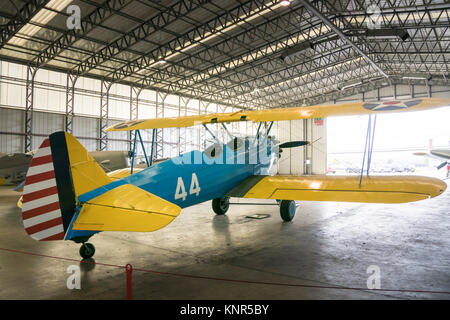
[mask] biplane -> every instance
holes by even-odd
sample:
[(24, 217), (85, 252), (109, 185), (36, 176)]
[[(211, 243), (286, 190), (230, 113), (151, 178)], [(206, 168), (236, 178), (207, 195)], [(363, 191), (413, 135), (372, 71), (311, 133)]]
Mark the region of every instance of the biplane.
[(423, 152), (417, 152), (413, 154), (419, 156), (424, 156), (440, 160), (444, 160), (444, 162), (442, 162), (436, 167), (438, 170), (444, 167), (445, 166), (449, 166), (450, 164), (450, 149), (431, 149), (433, 150), (429, 150), (429, 153)]
[[(137, 136), (143, 146), (140, 131), (146, 129), (176, 128), (203, 125), (215, 142), (203, 151), (192, 151), (153, 165), (151, 156), (147, 168), (134, 171), (132, 158), (131, 169), (123, 169), (112, 174), (106, 174), (77, 140), (67, 132), (56, 132), (44, 140), (32, 160), (26, 178), (23, 195), (22, 217), (25, 230), (32, 238), (40, 241), (53, 240), (71, 240), (81, 244), (80, 254), (84, 259), (94, 256), (95, 247), (86, 241), (98, 232), (113, 231), (151, 232), (164, 227), (174, 220), (183, 209), (212, 199), (212, 210), (220, 216), (228, 211), (230, 197), (278, 200), (282, 220), (290, 221), (295, 217), (296, 201), (331, 201), (381, 203), (404, 203), (436, 197), (445, 191), (447, 185), (439, 179), (416, 176), (340, 176), (312, 175), (288, 176), (274, 175), (280, 149), (308, 145), (309, 141), (294, 141), (281, 144), (270, 133), (274, 121), (316, 118), (344, 115), (370, 114), (426, 110), (450, 105), (450, 99), (424, 98), (404, 101), (372, 102), (361, 102), (316, 106), (259, 110), (244, 110), (232, 113), (212, 114), (122, 122), (106, 129), (110, 131), (126, 131), (135, 130), (133, 156), (136, 152)], [(226, 122), (252, 121), (260, 124), (256, 136), (241, 138), (233, 135), (226, 129)], [(207, 126), (216, 123), (221, 124), (231, 139), (225, 143), (220, 141)], [(268, 125), (261, 130), (264, 121)]]

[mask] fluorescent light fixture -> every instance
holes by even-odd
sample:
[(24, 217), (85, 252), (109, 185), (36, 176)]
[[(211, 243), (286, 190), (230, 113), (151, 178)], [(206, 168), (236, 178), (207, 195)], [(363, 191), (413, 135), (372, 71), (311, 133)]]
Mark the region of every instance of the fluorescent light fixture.
[(407, 73), (402, 76), (403, 79), (420, 80), (431, 80), (432, 78), (433, 77), (429, 74), (425, 73)]
[(349, 88), (357, 86), (362, 84), (362, 80), (357, 79), (357, 80), (348, 81), (340, 84), (337, 86), (340, 91), (341, 89), (341, 91)]
[(290, 5), (291, 1), (289, 0), (282, 0), (281, 2), (280, 0), (280, 5), (285, 6), (286, 6)]
[(308, 51), (312, 51), (314, 47), (314, 45), (308, 40), (306, 40), (294, 46), (283, 51), (280, 57), (283, 61), (287, 63), (291, 61), (291, 59), (292, 59), (298, 56), (302, 53), (306, 53)]
[[(238, 19), (234, 19), (226, 22), (224, 26), (218, 27), (212, 32), (208, 32), (203, 36), (198, 36), (192, 41), (188, 44), (186, 44), (184, 48), (178, 47), (173, 51), (169, 51), (166, 56), (166, 59), (174, 57), (178, 55), (182, 52), (188, 51), (202, 43), (209, 41), (220, 35), (230, 31), (234, 29), (239, 26), (249, 22), (259, 17), (261, 17), (269, 13), (283, 5), (281, 3), (271, 4), (273, 1), (269, 1), (260, 7), (255, 9), (248, 13), (245, 13), (238, 17)], [(157, 61), (150, 63), (149, 68), (155, 63), (159, 63)]]
[(366, 38), (370, 38), (374, 39), (378, 38), (387, 39), (394, 39), (399, 38), (403, 41), (404, 41), (410, 37), (406, 29), (367, 29), (365, 34)]

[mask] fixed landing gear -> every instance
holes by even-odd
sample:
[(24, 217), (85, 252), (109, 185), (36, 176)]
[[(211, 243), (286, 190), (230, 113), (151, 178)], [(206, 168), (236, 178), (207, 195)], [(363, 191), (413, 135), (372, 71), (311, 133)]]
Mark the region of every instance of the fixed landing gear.
[(219, 198), (213, 199), (212, 204), (213, 211), (218, 215), (223, 215), (228, 211), (229, 207), (229, 197), (223, 197)]
[(95, 247), (93, 244), (89, 243), (83, 243), (79, 251), (80, 254), (83, 259), (88, 259), (94, 256), (95, 252)]
[(295, 201), (291, 200), (276, 200), (279, 204), (280, 208), (280, 215), (283, 221), (287, 222), (292, 221), (295, 215), (296, 209), (296, 205)]

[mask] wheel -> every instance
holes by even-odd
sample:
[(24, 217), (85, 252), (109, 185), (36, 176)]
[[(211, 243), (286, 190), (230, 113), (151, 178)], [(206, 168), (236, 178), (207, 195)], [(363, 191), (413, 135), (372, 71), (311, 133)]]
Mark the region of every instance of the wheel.
[(213, 211), (218, 215), (222, 215), (226, 213), (228, 211), (229, 205), (229, 197), (223, 197), (219, 198), (213, 199), (212, 204)]
[(292, 221), (295, 215), (296, 207), (295, 201), (291, 200), (282, 200), (280, 206), (280, 215), (283, 221), (287, 222)]
[(83, 259), (88, 259), (92, 257), (95, 253), (95, 247), (93, 244), (89, 243), (83, 243), (79, 251), (80, 254)]

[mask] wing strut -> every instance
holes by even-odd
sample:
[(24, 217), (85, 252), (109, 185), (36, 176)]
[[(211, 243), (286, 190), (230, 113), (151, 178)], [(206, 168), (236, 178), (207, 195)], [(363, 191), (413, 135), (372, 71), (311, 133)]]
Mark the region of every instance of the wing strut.
[(253, 142), (254, 143), (258, 140), (259, 140), (260, 131), (261, 125), (262, 127), (262, 122), (260, 122), (257, 129), (256, 135)]
[(363, 161), (360, 176), (360, 180), (359, 184), (361, 185), (364, 171), (364, 167), (366, 162), (366, 155), (367, 157), (367, 167), (366, 171), (367, 177), (369, 174), (372, 157), (375, 132), (376, 124), (376, 115), (374, 115), (374, 120), (372, 124), (372, 115), (369, 115), (368, 125), (367, 129), (365, 147), (363, 157)]
[(150, 163), (149, 163), (142, 138), (140, 132), (140, 130), (136, 130), (134, 137), (133, 150), (132, 154), (131, 169), (130, 174), (133, 174), (134, 162), (135, 157), (136, 153), (136, 141), (137, 136), (139, 136), (139, 140), (143, 151), (145, 160), (148, 168), (149, 167), (152, 165), (153, 151), (154, 143), (155, 129), (153, 130), (152, 145), (152, 154), (151, 156)]
[(206, 130), (213, 138), (216, 142), (216, 143), (220, 144), (220, 141), (213, 133), (206, 125), (207, 124), (203, 124), (203, 126)]

